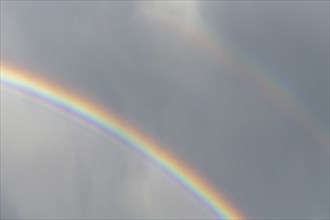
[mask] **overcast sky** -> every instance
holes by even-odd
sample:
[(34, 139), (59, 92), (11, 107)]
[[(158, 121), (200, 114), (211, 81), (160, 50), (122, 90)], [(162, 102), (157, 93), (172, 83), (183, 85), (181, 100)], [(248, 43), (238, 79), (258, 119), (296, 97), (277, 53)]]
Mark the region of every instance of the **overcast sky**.
[[(132, 125), (143, 134), (159, 143), (202, 176), (229, 199), (236, 209), (249, 219), (310, 219), (329, 218), (329, 142), (316, 142), (318, 134), (327, 140), (329, 129), (329, 1), (168, 1), (46, 1), (1, 1), (1, 62), (33, 73), (70, 89), (93, 102), (100, 103)], [(47, 109), (31, 98), (13, 94), (1, 88), (1, 218), (214, 218), (207, 208), (149, 161), (141, 157), (116, 140), (88, 130)], [(280, 83), (260, 84), (259, 75), (275, 79)], [(287, 94), (289, 102), (275, 101), (274, 94)]]

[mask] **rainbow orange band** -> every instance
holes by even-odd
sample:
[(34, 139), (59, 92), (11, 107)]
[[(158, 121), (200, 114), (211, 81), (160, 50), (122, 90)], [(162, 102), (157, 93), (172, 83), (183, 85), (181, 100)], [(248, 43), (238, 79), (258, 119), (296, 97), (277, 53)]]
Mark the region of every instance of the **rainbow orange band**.
[(174, 156), (162, 149), (159, 145), (154, 143), (149, 139), (143, 136), (137, 132), (120, 119), (109, 112), (87, 101), (82, 98), (52, 84), (28, 74), (6, 67), (1, 66), (1, 86), (18, 91), (41, 100), (50, 105), (69, 113), (70, 115), (99, 129), (107, 134), (116, 138), (152, 161), (168, 174), (178, 181), (196, 197), (209, 207), (219, 219), (243, 219), (242, 215), (226, 200), (224, 196), (220, 194), (208, 184), (199, 176), (180, 162)]

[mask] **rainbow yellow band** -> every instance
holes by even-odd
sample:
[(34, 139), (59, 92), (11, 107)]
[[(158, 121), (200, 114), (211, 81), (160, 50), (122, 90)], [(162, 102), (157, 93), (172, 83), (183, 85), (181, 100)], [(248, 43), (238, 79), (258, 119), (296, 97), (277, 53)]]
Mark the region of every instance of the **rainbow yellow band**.
[(164, 150), (157, 144), (137, 132), (121, 119), (100, 107), (53, 84), (45, 81), (32, 75), (26, 73), (12, 68), (5, 67), (1, 63), (1, 86), (21, 92), (37, 98), (59, 109), (64, 109), (72, 115), (80, 119), (110, 135), (115, 137), (126, 144), (130, 146), (143, 155), (148, 158), (176, 179), (196, 197), (204, 203), (213, 211), (217, 218), (235, 220), (240, 219), (244, 219), (242, 215), (226, 200), (224, 196), (219, 193), (208, 184), (199, 176), (180, 162), (172, 155)]

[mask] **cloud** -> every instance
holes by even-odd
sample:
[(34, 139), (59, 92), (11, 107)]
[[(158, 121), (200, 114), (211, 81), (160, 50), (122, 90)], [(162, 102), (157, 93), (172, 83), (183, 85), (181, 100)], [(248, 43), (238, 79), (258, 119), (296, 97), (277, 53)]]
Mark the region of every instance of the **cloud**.
[(168, 22), (177, 20), (178, 22), (189, 23), (195, 22), (200, 18), (199, 9), (200, 1), (164, 1), (144, 2), (142, 1), (137, 3), (138, 7), (145, 16), (152, 20), (157, 21)]
[[(322, 153), (309, 134), (265, 95), (245, 73), (226, 66), (225, 62), (212, 54), (200, 43), (173, 24), (180, 22), (187, 24), (204, 25), (202, 29), (212, 36), (215, 43), (229, 42), (249, 57), (288, 87), (290, 92), (328, 129), (329, 113), (329, 42), (329, 2), (220, 2), (215, 1), (153, 2), (33, 2), (1, 2), (1, 61), (14, 64), (60, 84), (112, 110), (180, 158), (226, 195), (235, 206), (250, 218), (304, 218), (311, 216), (328, 216), (329, 210), (328, 188), (329, 184), (329, 156)], [(44, 138), (40, 137), (39, 144), (48, 146), (55, 158), (60, 158), (66, 144), (71, 151), (66, 160), (67, 166), (82, 168), (70, 171), (82, 183), (79, 190), (66, 190), (74, 198), (80, 198), (72, 215), (86, 215), (98, 207), (103, 216), (110, 214), (104, 207), (113, 206), (113, 216), (125, 216), (129, 209), (132, 216), (155, 216), (159, 213), (166, 215), (172, 213), (159, 209), (170, 204), (160, 202), (159, 206), (153, 204), (154, 198), (171, 197), (171, 185), (158, 196), (156, 187), (169, 180), (132, 155), (128, 156), (120, 150), (108, 152), (121, 166), (115, 167), (121, 171), (111, 173), (111, 179), (126, 178), (125, 187), (98, 172), (92, 175), (88, 165), (94, 163), (95, 170), (103, 170), (105, 165), (113, 168), (117, 165), (108, 163), (106, 154), (99, 147), (89, 151), (91, 145), (104, 145), (102, 141), (76, 128), (67, 128), (68, 123), (54, 118), (51, 123), (53, 128), (42, 130)], [(98, 190), (86, 200), (79, 192), (91, 188), (104, 188), (107, 182), (120, 193), (120, 205)], [(47, 151), (39, 151), (38, 145), (33, 145), (35, 150), (18, 149), (26, 155), (18, 154), (21, 159), (34, 158), (35, 152), (49, 158), (48, 170), (57, 165)], [(31, 130), (22, 131), (21, 147), (28, 140), (27, 136), (38, 138), (38, 125), (30, 121)], [(19, 113), (15, 122), (7, 111), (8, 121), (24, 128), (21, 122), (30, 118), (32, 113)], [(13, 125), (5, 124), (1, 130), (18, 143)], [(59, 136), (64, 137), (63, 148), (55, 146), (53, 134), (58, 131)], [(7, 207), (15, 207), (16, 200), (10, 200), (6, 195)], [(131, 195), (141, 200), (138, 205), (131, 201)], [(31, 159), (32, 166), (38, 168), (42, 160), (35, 162)], [(91, 183), (87, 176), (94, 176), (98, 181)], [(81, 145), (83, 150), (77, 150), (76, 145)], [(72, 159), (78, 165), (69, 165)], [(128, 159), (118, 162), (118, 158)], [(177, 194), (184, 193), (180, 189)]]
[(60, 117), (30, 98), (22, 96), (11, 95), (2, 89), (1, 94), (1, 128), (1, 149), (1, 192), (1, 218), (8, 218), (147, 218), (207, 218), (212, 217), (203, 205), (196, 200), (176, 182), (166, 175), (149, 161), (141, 157), (126, 146), (109, 137), (98, 134), (76, 124), (65, 117)]

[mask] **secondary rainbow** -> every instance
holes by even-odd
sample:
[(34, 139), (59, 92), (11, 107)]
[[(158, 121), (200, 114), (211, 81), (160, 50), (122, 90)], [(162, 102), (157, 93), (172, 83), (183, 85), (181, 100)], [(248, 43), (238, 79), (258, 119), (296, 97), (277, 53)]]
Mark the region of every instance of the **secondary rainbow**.
[(107, 134), (115, 137), (120, 141), (124, 143), (153, 162), (164, 171), (171, 176), (187, 189), (197, 198), (211, 209), (217, 218), (224, 219), (244, 219), (242, 215), (218, 192), (208, 184), (198, 175), (184, 165), (172, 155), (164, 150), (157, 144), (140, 134), (121, 119), (117, 117), (110, 112), (70, 92), (34, 76), (12, 68), (7, 67), (1, 66), (1, 87), (11, 89), (38, 99), (47, 104), (68, 113), (72, 116), (98, 129)]
[(233, 69), (245, 80), (262, 91), (268, 100), (292, 119), (309, 135), (313, 138), (316, 145), (324, 149), (328, 154), (330, 149), (329, 142), (329, 129), (322, 125), (320, 121), (300, 103), (298, 99), (293, 95), (292, 91), (275, 77), (272, 73), (260, 64), (257, 63), (252, 57), (219, 36), (201, 19), (197, 19), (190, 21), (181, 20), (170, 16), (164, 16), (159, 19), (175, 31), (181, 33), (186, 37), (196, 43), (208, 52), (216, 61), (220, 61)]

